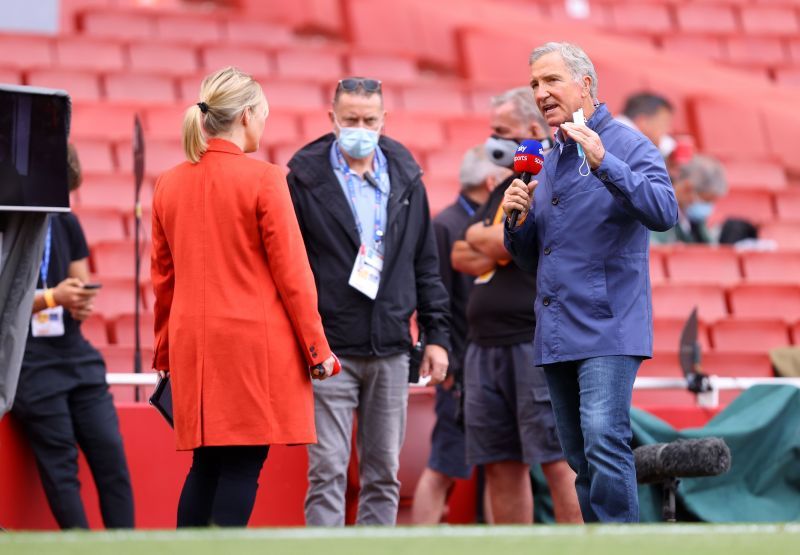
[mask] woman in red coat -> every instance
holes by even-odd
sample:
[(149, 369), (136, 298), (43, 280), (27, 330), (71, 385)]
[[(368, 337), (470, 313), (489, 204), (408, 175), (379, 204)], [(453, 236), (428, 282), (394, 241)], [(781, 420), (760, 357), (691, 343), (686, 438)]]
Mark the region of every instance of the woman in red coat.
[(177, 449), (193, 451), (193, 462), (182, 491), (178, 509), (178, 526), (246, 526), (255, 500), (258, 478), (270, 445), (315, 443), (316, 439), (310, 367), (314, 367), (314, 378), (324, 379), (332, 374), (335, 360), (326, 340), (317, 307), (316, 289), (283, 172), (275, 166), (243, 155), (257, 150), (269, 108), (259, 83), (235, 68), (226, 68), (204, 79), (198, 103), (187, 110), (183, 126), (183, 142), (188, 161), (164, 173), (156, 184), (153, 203), (152, 278), (155, 294), (155, 351), (153, 367), (171, 377)]

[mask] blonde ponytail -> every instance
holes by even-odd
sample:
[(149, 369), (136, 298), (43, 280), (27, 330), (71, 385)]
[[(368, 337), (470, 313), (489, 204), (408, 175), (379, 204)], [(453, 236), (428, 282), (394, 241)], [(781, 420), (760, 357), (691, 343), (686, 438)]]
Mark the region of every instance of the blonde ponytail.
[(228, 131), (233, 123), (244, 109), (252, 109), (263, 105), (264, 109), (268, 109), (266, 100), (261, 87), (251, 76), (234, 67), (227, 67), (207, 76), (203, 81), (200, 92), (200, 102), (188, 108), (184, 117), (182, 134), (184, 150), (188, 160), (196, 164), (207, 150), (206, 136), (212, 137)]
[(202, 119), (203, 115), (198, 105), (192, 105), (185, 113), (182, 129), (182, 140), (186, 158), (192, 163), (197, 163), (205, 152), (207, 148), (207, 144), (204, 136)]

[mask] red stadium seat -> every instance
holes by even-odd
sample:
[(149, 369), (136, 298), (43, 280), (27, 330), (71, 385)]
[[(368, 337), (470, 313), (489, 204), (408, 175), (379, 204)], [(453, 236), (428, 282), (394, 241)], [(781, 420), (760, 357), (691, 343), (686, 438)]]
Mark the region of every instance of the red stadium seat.
[(61, 38), (55, 43), (56, 58), (58, 65), (61, 69), (70, 69), (100, 72), (111, 71), (122, 71), (125, 67), (125, 60), (122, 46), (117, 42), (79, 38)]
[(787, 185), (787, 180), (785, 170), (781, 165), (769, 162), (744, 162), (736, 160), (724, 163), (725, 171), (729, 186), (733, 189), (741, 188), (752, 189), (768, 189), (777, 190), (784, 189)]
[(426, 117), (409, 115), (393, 112), (386, 121), (385, 132), (389, 137), (399, 141), (407, 147), (416, 150), (434, 150), (442, 147), (445, 143), (444, 131), (439, 121)]
[(724, 352), (713, 351), (702, 354), (702, 369), (704, 373), (725, 377), (745, 377), (766, 378), (773, 377), (774, 373), (769, 356), (766, 352)]
[[(180, 139), (180, 131), (172, 141), (148, 141), (145, 147), (145, 175), (156, 177), (165, 171), (185, 161), (185, 154)], [(133, 168), (132, 145), (128, 142), (121, 142), (116, 145), (116, 152), (120, 170), (126, 173), (132, 174)]]
[(775, 75), (775, 82), (782, 86), (800, 87), (800, 69), (796, 68), (779, 68), (774, 71)]
[(402, 94), (403, 109), (408, 112), (432, 114), (440, 117), (464, 115), (468, 108), (464, 92), (460, 86), (446, 86), (440, 84), (435, 85), (412, 87), (406, 88)]
[(644, 360), (637, 374), (637, 377), (655, 377), (678, 378), (683, 377), (683, 372), (680, 366), (680, 362), (676, 351), (662, 352), (657, 351), (653, 353), (653, 358)]
[(457, 179), (437, 178), (432, 178), (423, 177), (430, 210), (431, 216), (435, 217), (440, 211), (454, 202), (460, 190), (460, 187)]
[(710, 225), (722, 224), (727, 218), (742, 218), (757, 224), (774, 220), (775, 216), (773, 208), (773, 195), (771, 191), (765, 190), (733, 189), (714, 203), (714, 210), (709, 220)]
[(222, 40), (222, 23), (218, 18), (211, 16), (194, 16), (187, 14), (159, 17), (156, 22), (156, 35), (163, 41), (188, 44), (206, 45), (218, 43)]
[(724, 248), (697, 247), (693, 248), (678, 249), (669, 254), (666, 260), (667, 274), (671, 283), (710, 284), (717, 284), (728, 285), (737, 283), (741, 281), (741, 274), (737, 255), (732, 249)]
[[(135, 274), (134, 240), (124, 240), (122, 241), (105, 241), (99, 242), (92, 247), (92, 257), (94, 273), (104, 277), (119, 278), (132, 278)], [(141, 258), (140, 277), (143, 281), (150, 279), (150, 244), (141, 244)]]
[(454, 118), (448, 118), (444, 123), (448, 149), (462, 150), (462, 154), (471, 147), (482, 145), (491, 133), (490, 122), (487, 115), (482, 115), (481, 112), (487, 112), (485, 105), (479, 109), (472, 108), (478, 113), (472, 116), (467, 115)]
[[(95, 312), (104, 316), (107, 320), (115, 318), (119, 314), (132, 312), (135, 308), (135, 290), (133, 278), (116, 278), (97, 275), (92, 280), (102, 283), (102, 288), (95, 298), (94, 303)], [(140, 297), (142, 309), (145, 308), (142, 297)]]
[(17, 85), (23, 84), (22, 74), (18, 71), (10, 69), (0, 69), (0, 83), (10, 84)]
[[(145, 145), (146, 150), (150, 141), (169, 141), (173, 142), (180, 140), (183, 120), (185, 114), (190, 105), (187, 103), (168, 106), (158, 105), (144, 108), (143, 121)], [(130, 142), (131, 138), (131, 133), (122, 138)]]
[(279, 107), (275, 110), (271, 110), (261, 139), (261, 145), (267, 145), (293, 143), (297, 142), (301, 140), (298, 118), (292, 114), (278, 111)]
[(700, 57), (711, 60), (721, 60), (725, 58), (725, 53), (723, 42), (718, 37), (700, 36), (690, 36), (679, 34), (665, 36), (662, 40), (662, 49), (669, 54), (678, 53), (696, 57)]
[(420, 80), (420, 75), (414, 59), (410, 57), (373, 54), (353, 54), (347, 57), (347, 67), (351, 75), (376, 78), (388, 83), (411, 84), (417, 84)]
[(741, 252), (741, 259), (746, 283), (782, 284), (791, 285), (800, 283), (800, 252), (782, 252)]
[(641, 91), (647, 88), (647, 84), (642, 73), (633, 70), (628, 66), (617, 64), (610, 64), (606, 62), (596, 62), (595, 67), (599, 78), (598, 93), (601, 101), (606, 102), (613, 115), (621, 113), (624, 103), (628, 96)]
[(54, 62), (54, 51), (49, 37), (41, 36), (0, 35), (0, 67), (28, 70), (38, 68), (50, 68)]
[(89, 11), (81, 16), (81, 29), (84, 34), (98, 38), (115, 40), (146, 41), (154, 36), (155, 29), (154, 18), (146, 12), (118, 12), (110, 10), (100, 10), (96, 11)]
[[(114, 322), (114, 335), (116, 344), (124, 346), (134, 346), (135, 318), (133, 313), (120, 315)], [(154, 316), (152, 312), (144, 312), (140, 314), (140, 326), (139, 324), (141, 346), (147, 348), (154, 348)]]
[(332, 89), (338, 81), (345, 75), (342, 57), (338, 52), (326, 49), (308, 50), (291, 49), (277, 52), (275, 56), (277, 72), (282, 78), (297, 79), (303, 79), (328, 84)]
[(87, 240), (90, 245), (99, 241), (110, 240), (114, 241), (127, 239), (122, 213), (117, 208), (94, 208), (76, 207), (72, 210), (78, 218), (80, 222)]
[(203, 68), (209, 74), (228, 66), (234, 66), (249, 74), (254, 75), (258, 80), (270, 76), (275, 72), (273, 63), (266, 51), (257, 47), (245, 46), (223, 46), (217, 45), (202, 49)]
[(800, 31), (796, 12), (789, 4), (788, 0), (784, 0), (782, 7), (752, 6), (741, 7), (740, 16), (745, 33), (749, 35), (766, 35), (797, 36)]
[(653, 287), (652, 291), (653, 299), (653, 313), (656, 318), (679, 318), (686, 319), (694, 307), (698, 307), (699, 317), (705, 321), (713, 321), (728, 316), (723, 287), (710, 285), (662, 285)]
[(759, 230), (759, 238), (770, 239), (775, 240), (780, 249), (800, 250), (800, 222), (773, 222), (761, 226)]
[(285, 168), (290, 160), (298, 150), (304, 146), (303, 142), (302, 143), (290, 144), (271, 147), (265, 157), (267, 161)]
[(774, 197), (776, 206), (778, 219), (785, 221), (791, 221), (800, 222), (800, 190), (789, 190), (776, 192)]
[(668, 6), (664, 4), (638, 3), (623, 3), (612, 6), (612, 17), (615, 28), (622, 31), (638, 31), (650, 33), (658, 33), (671, 34), (672, 29), (672, 20)]
[(225, 29), (225, 41), (231, 44), (242, 45), (257, 46), (268, 48), (285, 47), (291, 45), (293, 38), (291, 30), (287, 27), (267, 22), (248, 19), (239, 19), (235, 20), (229, 20), (224, 23)]
[[(680, 349), (680, 337), (688, 317), (688, 312), (685, 317), (674, 317), (664, 318), (656, 316), (653, 323), (654, 328), (654, 351), (665, 353), (677, 353)], [(703, 349), (706, 350), (710, 348), (707, 327), (703, 321), (700, 321), (698, 327), (698, 341)]]
[(76, 139), (93, 139), (110, 141), (119, 140), (132, 140), (134, 124), (134, 118), (137, 112), (135, 107), (128, 105), (113, 105), (97, 103), (76, 103), (73, 107), (71, 126), (71, 138)]
[(127, 102), (139, 104), (149, 104), (153, 102), (173, 103), (176, 99), (175, 83), (171, 77), (161, 75), (147, 74), (119, 73), (105, 76), (106, 94), (109, 100)]
[(783, 347), (790, 344), (790, 340), (787, 325), (783, 320), (761, 319), (737, 319), (718, 320), (711, 328), (711, 338), (715, 351), (765, 353), (776, 347)]
[(791, 332), (793, 339), (793, 344), (796, 346), (800, 346), (800, 320), (791, 327)]
[(73, 142), (78, 153), (83, 173), (111, 173), (115, 170), (110, 143), (103, 141), (98, 141), (86, 140), (75, 138)]
[(779, 318), (790, 322), (800, 319), (800, 286), (778, 285), (745, 284), (732, 288), (729, 292), (730, 303), (732, 314), (738, 318)]
[(80, 324), (81, 332), (84, 338), (95, 347), (99, 349), (108, 346), (109, 342), (106, 320), (99, 314), (93, 314)]
[(149, 42), (130, 44), (128, 50), (131, 70), (138, 73), (163, 74), (172, 76), (183, 75), (195, 75), (198, 71), (198, 58), (195, 49), (187, 46), (165, 44)]
[(782, 43), (779, 38), (747, 37), (738, 37), (726, 39), (727, 59), (731, 62), (738, 64), (766, 67), (771, 65), (782, 64), (787, 61), (787, 56)]
[(684, 5), (676, 6), (677, 23), (680, 30), (686, 33), (733, 35), (739, 32), (734, 11), (731, 7), (720, 5), (709, 5), (693, 3)]
[[(327, 109), (332, 98), (332, 93), (323, 97), (322, 88), (316, 84), (293, 81), (271, 81), (261, 82), (265, 94), (273, 109), (279, 109), (283, 111), (292, 110), (304, 112), (315, 109)], [(190, 78), (181, 80), (182, 99), (188, 102), (197, 102), (202, 77)]]
[[(104, 348), (99, 349), (105, 361), (108, 373), (130, 373), (134, 371), (134, 350), (132, 346), (111, 345)], [(141, 348), (142, 367), (143, 371), (148, 371), (152, 366), (153, 348)], [(131, 386), (124, 386), (128, 390), (132, 393), (135, 389)], [(122, 390), (123, 386), (118, 387)]]
[(300, 142), (310, 142), (324, 135), (333, 131), (333, 125), (327, 111), (319, 110), (310, 111), (300, 116), (300, 123), (301, 133)]
[(31, 86), (63, 89), (67, 91), (73, 101), (91, 101), (96, 102), (100, 100), (100, 93), (99, 80), (97, 74), (88, 72), (77, 72), (61, 70), (35, 70), (27, 73), (26, 83)]
[[(134, 178), (132, 174), (110, 174), (99, 173), (84, 176), (84, 182), (79, 190), (80, 204), (81, 208), (115, 208), (125, 213), (132, 212), (134, 207)], [(148, 206), (152, 201), (152, 187), (147, 183), (142, 186), (140, 198), (143, 205)]]
[(646, 409), (655, 406), (684, 407), (693, 407), (697, 405), (696, 396), (687, 390), (660, 390), (656, 389), (650, 390), (643, 390), (634, 390), (632, 402), (634, 407)]
[[(747, 150), (750, 159), (761, 159), (773, 155), (765, 136), (759, 113), (754, 109), (749, 110), (737, 105), (730, 104), (716, 100), (699, 99), (693, 102), (695, 125), (701, 149), (713, 155), (728, 158), (736, 157), (742, 153), (741, 137), (748, 137)], [(736, 123), (737, 133), (730, 133), (730, 118), (732, 113), (736, 113)]]
[(289, 2), (265, 2), (261, 0), (241, 0), (237, 3), (242, 5), (249, 16), (258, 19), (265, 19), (289, 25), (297, 31), (306, 33), (339, 36), (343, 35), (344, 29), (343, 4), (336, 0), (296, 0)]
[(424, 179), (434, 179), (451, 180), (457, 188), (459, 185), (459, 173), (461, 164), (465, 154), (465, 149), (460, 148), (456, 149), (449, 148), (442, 150), (428, 153), (426, 157), (425, 172)]

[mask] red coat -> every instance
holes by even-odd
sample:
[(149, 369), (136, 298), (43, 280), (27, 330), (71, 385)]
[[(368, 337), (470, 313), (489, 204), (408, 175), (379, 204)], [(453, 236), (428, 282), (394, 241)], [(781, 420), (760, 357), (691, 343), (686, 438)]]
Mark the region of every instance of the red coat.
[(220, 139), (211, 139), (207, 152), (196, 165), (186, 162), (162, 174), (156, 185), (153, 202), (152, 279), (155, 292), (155, 369), (171, 371), (177, 449), (186, 450), (201, 446), (311, 443), (316, 441), (310, 366), (322, 362), (331, 354), (317, 309), (316, 288), (284, 175), (276, 166), (244, 156), (238, 146)]

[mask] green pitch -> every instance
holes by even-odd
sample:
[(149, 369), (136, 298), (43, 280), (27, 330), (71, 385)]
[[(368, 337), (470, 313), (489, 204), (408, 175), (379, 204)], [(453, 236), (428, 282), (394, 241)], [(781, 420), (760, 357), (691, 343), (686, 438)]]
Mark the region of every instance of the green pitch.
[(0, 554), (27, 555), (178, 555), (313, 555), (390, 555), (394, 554), (423, 555), (516, 555), (679, 555), (800, 554), (800, 524), (770, 525), (664, 525), (596, 526), (460, 527), (380, 529), (376, 528), (318, 529), (273, 529), (130, 532), (10, 533), (0, 534)]

